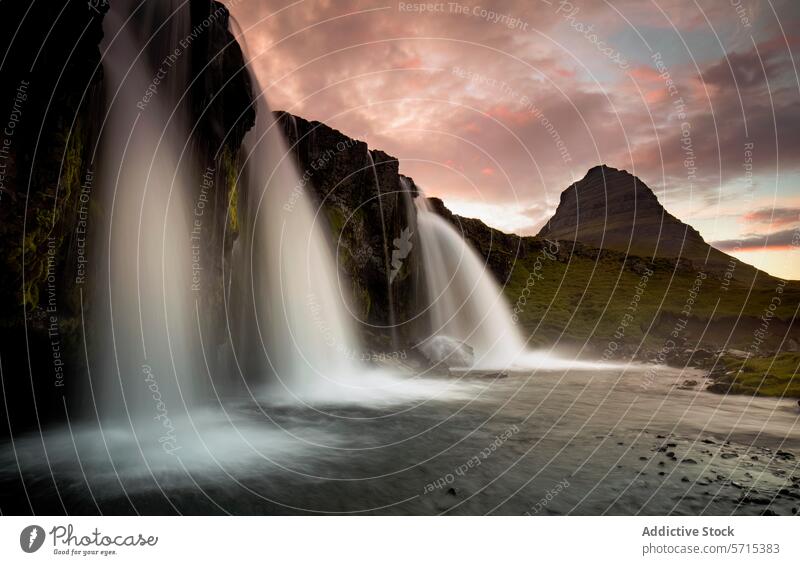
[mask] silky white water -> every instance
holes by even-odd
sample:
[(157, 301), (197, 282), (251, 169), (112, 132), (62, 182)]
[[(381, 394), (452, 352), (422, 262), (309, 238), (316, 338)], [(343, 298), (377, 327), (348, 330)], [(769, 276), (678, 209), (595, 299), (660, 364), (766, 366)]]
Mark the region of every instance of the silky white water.
[[(104, 61), (109, 104), (108, 116), (103, 132), (102, 177), (116, 188), (107, 206), (112, 211), (106, 228), (108, 245), (102, 257), (108, 268), (104, 313), (109, 330), (101, 342), (105, 358), (95, 380), (101, 382), (104, 411), (119, 416), (128, 412), (156, 427), (186, 411), (206, 378), (197, 321), (202, 306), (191, 292), (192, 252), (188, 217), (194, 191), (176, 156), (188, 136), (179, 107), (188, 76), (190, 50), (184, 50), (177, 59), (169, 56), (189, 31), (188, 8), (176, 0), (160, 3), (116, 2), (105, 19)], [(249, 392), (274, 402), (321, 402), (386, 401), (388, 396), (421, 397), (442, 392), (440, 387), (366, 368), (359, 360), (362, 351), (354, 320), (350, 317), (328, 234), (328, 220), (312, 197), (307, 175), (301, 175), (255, 77), (257, 121), (246, 137), (239, 210), (242, 227), (233, 256), (227, 293), (227, 318), (235, 365)], [(500, 291), (477, 255), (447, 222), (421, 204), (416, 212), (431, 327), (428, 338), (453, 339), (468, 344), (475, 351), (474, 368), (501, 368), (533, 364)]]
[(263, 96), (259, 96), (255, 128), (246, 136), (247, 166), (246, 197), (248, 217), (244, 236), (250, 240), (247, 269), (252, 275), (250, 304), (255, 312), (265, 366), (281, 386), (275, 390), (301, 396), (317, 389), (333, 386), (356, 370), (348, 356), (354, 355), (356, 341), (335, 282), (337, 273), (323, 229), (325, 218), (318, 216), (284, 143), (272, 114)]
[(367, 402), (377, 407), (410, 400), (438, 398), (454, 394), (458, 384), (414, 376), (410, 371), (378, 369), (360, 362), (363, 350), (357, 334), (356, 323), (347, 306), (348, 296), (344, 296), (329, 236), (330, 228), (324, 212), (314, 200), (312, 190), (297, 169), (294, 154), (287, 149), (281, 130), (262, 92), (257, 97), (256, 123), (244, 140), (246, 155), (241, 206), (243, 223), (232, 285), (240, 299), (230, 315), (240, 322), (236, 349), (239, 368), (248, 380), (263, 383), (264, 393), (252, 390), (259, 399), (270, 404), (305, 403), (328, 405)]
[[(433, 211), (424, 195), (420, 194), (416, 201), (416, 225), (420, 250), (424, 287), (419, 294), (425, 295), (424, 314), (429, 323), (419, 347), (432, 360), (456, 367), (499, 370), (510, 369), (595, 369), (599, 364), (559, 358), (549, 354), (528, 350), (526, 341), (513, 321), (510, 308), (486, 263), (449, 222)], [(471, 360), (464, 350), (472, 350)], [(408, 188), (406, 179), (400, 179)]]
[(181, 147), (187, 136), (174, 112), (189, 64), (189, 52), (165, 68), (158, 85), (153, 84), (160, 71), (154, 69), (170, 41), (188, 33), (188, 5), (178, 1), (149, 3), (146, 8), (125, 0), (114, 2), (104, 19), (103, 62), (107, 109), (100, 140), (98, 181), (104, 215), (95, 248), (98, 276), (91, 314), (93, 343), (98, 359), (92, 372), (94, 403), (104, 421), (127, 419), (142, 432), (167, 435), (171, 427), (163, 424), (185, 410), (197, 393), (196, 381), (199, 377), (198, 346), (192, 343), (195, 305), (190, 291), (191, 255), (187, 206), (191, 188), (181, 169), (176, 148)]
[(417, 225), (427, 299), (430, 325), (428, 338), (435, 343), (435, 337), (445, 337), (469, 345), (474, 351), (474, 365), (480, 367), (502, 368), (510, 366), (524, 349), (525, 345), (512, 321), (510, 310), (487, 266), (468, 245), (457, 231), (443, 218), (431, 210), (425, 197), (417, 197)]
[(249, 294), (242, 304), (242, 317), (254, 319), (254, 331), (241, 332), (247, 346), (239, 349), (250, 373), (258, 372), (267, 386), (266, 398), (274, 403), (284, 400), (337, 402), (358, 399), (363, 389), (374, 389), (380, 383), (370, 380), (364, 367), (357, 361), (361, 351), (353, 320), (348, 313), (345, 296), (340, 293), (337, 268), (327, 234), (329, 227), (326, 218), (310, 195), (311, 188), (298, 172), (293, 155), (288, 151), (280, 128), (263, 95), (258, 93), (255, 127), (245, 137), (245, 148), (247, 154), (243, 201), (244, 217), (242, 266), (233, 270), (249, 277), (242, 286)]

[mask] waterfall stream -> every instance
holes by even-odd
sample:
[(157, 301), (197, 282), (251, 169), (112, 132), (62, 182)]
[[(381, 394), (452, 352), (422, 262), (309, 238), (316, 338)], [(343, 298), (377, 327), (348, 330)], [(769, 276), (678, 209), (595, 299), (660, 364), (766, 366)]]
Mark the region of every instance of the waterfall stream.
[(234, 313), (252, 321), (254, 326), (242, 332), (243, 346), (238, 348), (249, 376), (259, 372), (258, 379), (267, 384), (269, 399), (292, 398), (296, 400), (335, 399), (358, 381), (358, 375), (363, 372), (354, 359), (360, 351), (354, 322), (349, 315), (337, 282), (338, 272), (327, 233), (327, 219), (309, 195), (311, 189), (296, 168), (294, 158), (286, 146), (281, 129), (259, 88), (255, 126), (245, 137), (246, 165), (243, 198), (245, 212), (242, 264), (233, 268), (240, 276), (239, 286), (247, 297)]
[(92, 326), (101, 359), (92, 375), (97, 410), (104, 419), (127, 417), (135, 426), (164, 428), (159, 418), (169, 411), (171, 418), (186, 410), (196, 395), (199, 370), (199, 345), (191, 343), (194, 329), (194, 303), (189, 289), (192, 268), (188, 208), (191, 191), (176, 151), (187, 137), (175, 110), (188, 73), (189, 53), (185, 52), (173, 61), (166, 59), (167, 43), (188, 32), (189, 20), (187, 4), (176, 1), (148, 4), (145, 10), (135, 2), (115, 1), (104, 19), (103, 61), (108, 106), (101, 136), (99, 174), (103, 187), (103, 209), (109, 211), (100, 231), (103, 244), (95, 250), (103, 284), (98, 284), (92, 310)]
[[(428, 323), (418, 347), (433, 362), (466, 369), (500, 370), (559, 369), (597, 369), (599, 364), (558, 357), (548, 353), (530, 350), (518, 326), (514, 323), (509, 305), (487, 264), (451, 223), (432, 210), (426, 197), (421, 193), (416, 199), (416, 223), (421, 254), (421, 274), (418, 295), (424, 297), (423, 312)], [(408, 181), (401, 176), (401, 181), (408, 191)]]
[[(108, 286), (99, 293), (98, 324), (103, 361), (94, 379), (102, 396), (101, 411), (118, 416), (127, 412), (130, 419), (159, 424), (159, 414), (168, 409), (176, 418), (189, 409), (206, 379), (198, 322), (201, 305), (190, 289), (193, 270), (189, 213), (195, 189), (188, 170), (194, 163), (179, 163), (177, 157), (188, 136), (181, 99), (189, 76), (190, 49), (176, 49), (191, 30), (187, 4), (177, 0), (143, 5), (123, 0), (115, 3), (105, 20), (104, 60), (109, 106), (102, 139), (102, 179), (113, 187), (106, 208), (112, 211), (104, 230), (108, 245), (99, 251), (107, 270)], [(273, 402), (352, 401), (398, 383), (387, 373), (369, 369), (359, 361), (362, 353), (356, 322), (351, 317), (329, 238), (330, 226), (308, 183), (313, 174), (301, 175), (255, 75), (251, 73), (256, 90), (256, 123), (244, 139), (245, 158), (239, 185), (241, 231), (236, 242), (225, 292), (234, 363), (252, 393)], [(471, 354), (454, 364), (471, 368), (509, 368), (531, 357), (517, 328), (512, 322), (509, 307), (486, 265), (449, 223), (427, 207), (425, 197), (416, 198), (416, 206), (404, 203), (419, 244), (420, 293), (427, 301), (424, 317), (428, 322), (421, 349), (452, 350), (454, 344), (468, 348)], [(390, 280), (389, 307), (393, 334), (395, 329)], [(388, 267), (388, 241), (384, 241), (383, 258)], [(376, 184), (379, 177), (368, 154)]]
[(416, 198), (418, 239), (421, 251), (424, 288), (419, 291), (425, 295), (427, 303), (428, 334), (420, 346), (435, 360), (447, 360), (451, 364), (460, 365), (470, 362), (459, 345), (465, 344), (475, 353), (471, 366), (498, 369), (510, 367), (525, 348), (525, 344), (512, 320), (510, 309), (486, 264), (448, 221), (432, 211), (424, 194)]

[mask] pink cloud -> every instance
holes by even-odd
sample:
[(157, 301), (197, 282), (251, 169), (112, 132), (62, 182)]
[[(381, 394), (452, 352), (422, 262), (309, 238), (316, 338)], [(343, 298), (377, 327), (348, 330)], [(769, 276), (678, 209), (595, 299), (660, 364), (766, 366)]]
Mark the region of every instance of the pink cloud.
[[(714, 197), (725, 183), (742, 175), (743, 143), (747, 139), (758, 147), (753, 169), (758, 174), (774, 174), (777, 154), (782, 172), (800, 170), (800, 103), (790, 53), (797, 54), (798, 36), (782, 37), (771, 7), (761, 0), (742, 2), (754, 28), (743, 36), (742, 20), (729, 2), (699, 1), (699, 9), (681, 0), (659, 0), (657, 4), (635, 0), (614, 1), (615, 12), (602, 2), (572, 2), (580, 7), (579, 20), (593, 24), (600, 38), (619, 48), (634, 63), (627, 72), (621, 71), (584, 38), (570, 29), (553, 4), (516, 0), (493, 2), (492, 9), (527, 21), (530, 30), (522, 32), (469, 16), (403, 13), (392, 3), (384, 6), (357, 0), (290, 5), (288, 0), (281, 6), (274, 2), (237, 2), (231, 7), (256, 57), (253, 64), (273, 106), (326, 123), (401, 158), (401, 167), (431, 194), (464, 200), (479, 197), (493, 203), (541, 202), (541, 208), (552, 208), (562, 190), (592, 166), (603, 162), (635, 172), (653, 188), (666, 187), (685, 198)], [(707, 17), (728, 51), (690, 53), (699, 64), (699, 72), (687, 51), (679, 62), (671, 61), (669, 70), (686, 105), (686, 118), (679, 119), (665, 85), (634, 33), (655, 29), (686, 34), (711, 33)], [(772, 2), (786, 31), (794, 30), (800, 22), (800, 2)], [(697, 170), (691, 179), (686, 168), (681, 123), (689, 122)], [(654, 48), (682, 52), (677, 37), (674, 46), (654, 43)], [(625, 31), (635, 43), (618, 40)], [(466, 78), (453, 71), (455, 67), (467, 72)], [(592, 68), (593, 78), (580, 64)]]
[(742, 216), (742, 220), (747, 223), (764, 224), (771, 226), (783, 226), (800, 223), (800, 208), (795, 208), (777, 207), (775, 208), (766, 208), (753, 211), (747, 213)]

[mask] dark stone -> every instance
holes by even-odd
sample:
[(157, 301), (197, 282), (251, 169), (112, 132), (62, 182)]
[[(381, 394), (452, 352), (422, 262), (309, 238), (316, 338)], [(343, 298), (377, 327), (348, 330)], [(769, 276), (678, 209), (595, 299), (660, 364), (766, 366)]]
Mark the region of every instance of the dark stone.
[(770, 500), (768, 499), (755, 496), (744, 496), (737, 501), (738, 503), (743, 504), (762, 505), (766, 506), (770, 504)]
[(785, 497), (793, 499), (800, 500), (800, 494), (791, 490), (788, 488), (781, 488), (777, 493)]

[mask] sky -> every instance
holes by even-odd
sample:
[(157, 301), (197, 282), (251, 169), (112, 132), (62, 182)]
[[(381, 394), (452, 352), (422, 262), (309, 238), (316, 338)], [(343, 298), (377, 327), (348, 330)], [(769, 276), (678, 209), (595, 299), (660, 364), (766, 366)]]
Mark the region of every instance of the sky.
[(450, 209), (508, 232), (534, 235), (556, 209), (561, 192), (600, 162), (633, 173), (643, 180), (671, 213), (694, 226), (711, 244), (778, 277), (800, 279), (800, 11), (799, 0), (525, 0), (421, 3), (364, 0), (225, 0), (236, 21), (235, 30), (272, 107), (329, 125), (399, 158), (401, 172), (414, 178), (427, 195), (441, 197)]

